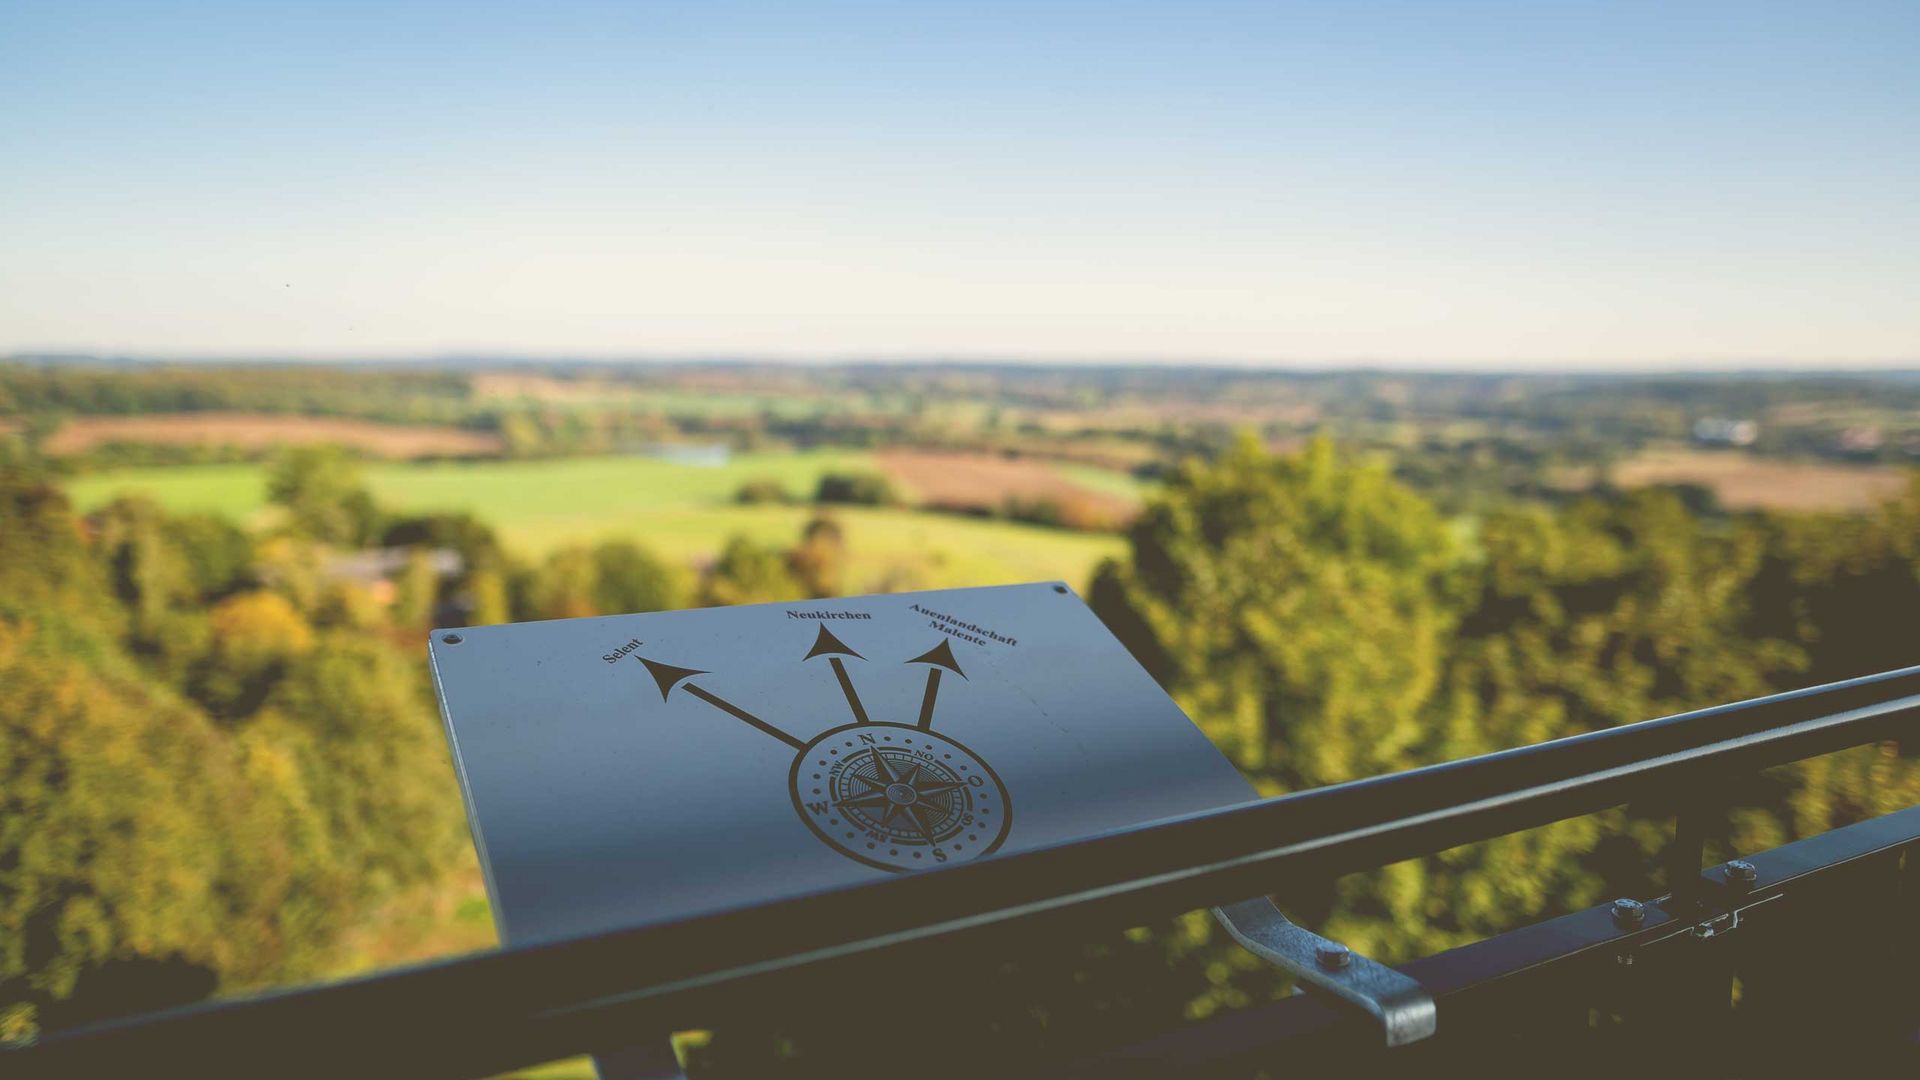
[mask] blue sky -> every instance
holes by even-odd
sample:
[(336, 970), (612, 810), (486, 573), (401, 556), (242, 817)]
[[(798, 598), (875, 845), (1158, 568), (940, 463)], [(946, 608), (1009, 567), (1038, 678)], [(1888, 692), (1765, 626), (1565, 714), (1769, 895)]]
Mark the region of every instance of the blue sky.
[(969, 357), (1589, 367), (1909, 362), (1920, 360), (1920, 5), (1835, 3), (959, 4), (34, 4), (0, 2), (0, 348), (167, 354), (385, 356), (472, 352), (581, 356)]

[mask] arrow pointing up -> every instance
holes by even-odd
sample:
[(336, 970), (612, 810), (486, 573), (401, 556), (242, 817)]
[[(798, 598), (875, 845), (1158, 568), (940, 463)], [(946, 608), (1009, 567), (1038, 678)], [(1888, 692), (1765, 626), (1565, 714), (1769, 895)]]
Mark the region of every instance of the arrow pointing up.
[(942, 668), (966, 678), (954, 657), (948, 641), (943, 637), (937, 645), (925, 653), (905, 662), (929, 665), (921, 709), (918, 719), (918, 727), (924, 730), (931, 730)]
[(679, 682), (691, 676), (708, 673), (702, 670), (673, 666), (636, 656), (656, 681), (662, 694), (663, 700), (667, 699), (675, 685)]
[(934, 648), (919, 656), (905, 662), (910, 663), (923, 663), (945, 668), (965, 677), (952, 652), (948, 641), (943, 638)]
[(815, 642), (802, 661), (809, 660), (817, 656), (826, 655), (847, 700), (856, 722), (863, 724), (871, 722), (847, 673), (842, 655), (865, 660), (862, 656), (842, 642), (823, 625), (819, 627)]
[(863, 659), (865, 658), (838, 639), (825, 625), (820, 625), (816, 640), (802, 661), (822, 655), (843, 655)]

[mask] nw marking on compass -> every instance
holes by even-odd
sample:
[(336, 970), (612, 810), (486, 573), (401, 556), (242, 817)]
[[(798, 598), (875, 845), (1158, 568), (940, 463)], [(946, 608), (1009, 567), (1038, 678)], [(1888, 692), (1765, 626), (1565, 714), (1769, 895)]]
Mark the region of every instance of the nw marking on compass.
[(848, 658), (866, 663), (867, 659), (821, 625), (812, 646), (799, 661), (803, 664), (825, 656), (853, 718), (805, 741), (693, 681), (712, 672), (634, 656), (653, 677), (665, 702), (676, 688), (796, 751), (787, 781), (795, 811), (819, 839), (844, 856), (883, 870), (904, 871), (989, 854), (1002, 844), (1012, 824), (1011, 804), (1003, 782), (982, 758), (957, 740), (932, 730), (943, 671), (967, 679), (946, 640), (902, 663), (926, 666), (926, 682), (914, 724), (874, 720), (858, 693), (847, 666)]

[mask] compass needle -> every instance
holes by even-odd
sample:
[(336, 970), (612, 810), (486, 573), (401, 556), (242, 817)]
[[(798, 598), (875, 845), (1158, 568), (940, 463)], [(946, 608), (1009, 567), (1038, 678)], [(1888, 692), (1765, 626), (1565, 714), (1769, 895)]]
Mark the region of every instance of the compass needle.
[(929, 846), (937, 846), (938, 842), (934, 829), (925, 816), (926, 808), (917, 804), (907, 809), (911, 817)]

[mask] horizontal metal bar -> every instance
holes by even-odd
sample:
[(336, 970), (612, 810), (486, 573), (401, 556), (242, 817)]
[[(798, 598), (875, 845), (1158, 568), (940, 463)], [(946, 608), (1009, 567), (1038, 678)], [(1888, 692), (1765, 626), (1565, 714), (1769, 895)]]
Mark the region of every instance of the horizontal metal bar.
[(1291, 879), (1348, 873), (1604, 808), (1683, 784), (1706, 769), (1754, 770), (1909, 730), (1920, 715), (1920, 666), (1146, 825), (1079, 841), (726, 912), (551, 944), (485, 953), (336, 984), (197, 1006), (48, 1035), (35, 1047), (0, 1054), (0, 1063), (22, 1074), (104, 1073), (156, 1067), (206, 1076), (319, 1075), (376, 1069), (422, 1076), (461, 1076), (519, 1066), (654, 1032), (699, 1025), (737, 1005), (767, 1000), (801, 971), (815, 977), (909, 946), (1009, 950), (1022, 935), (1099, 932), (1270, 890)]
[[(1586, 963), (1596, 953), (1644, 952), (1690, 937), (1696, 924), (1730, 911), (1774, 902), (1861, 863), (1920, 843), (1920, 807), (1913, 807), (1743, 857), (1757, 869), (1752, 887), (1729, 890), (1723, 865), (1701, 871), (1706, 908), (1677, 919), (1664, 901), (1646, 905), (1644, 922), (1629, 929), (1617, 924), (1606, 904), (1543, 921), (1400, 965), (1399, 970), (1430, 991), (1442, 1019), (1442, 1035), (1459, 1033), (1476, 999), (1519, 987), (1530, 997), (1542, 993), (1540, 980), (1528, 978), (1560, 965)], [(1219, 1068), (1238, 1061), (1250, 1070), (1282, 1059), (1296, 1064), (1322, 1051), (1354, 1056), (1382, 1050), (1373, 1024), (1321, 998), (1296, 996), (1194, 1023), (1067, 1065), (1050, 1063), (1030, 1074), (1039, 1077), (1134, 1078), (1188, 1076), (1205, 1066)], [(1364, 1062), (1348, 1058), (1345, 1065), (1364, 1071)]]

